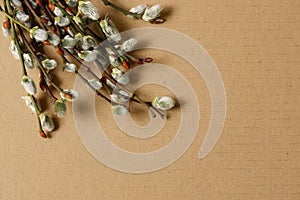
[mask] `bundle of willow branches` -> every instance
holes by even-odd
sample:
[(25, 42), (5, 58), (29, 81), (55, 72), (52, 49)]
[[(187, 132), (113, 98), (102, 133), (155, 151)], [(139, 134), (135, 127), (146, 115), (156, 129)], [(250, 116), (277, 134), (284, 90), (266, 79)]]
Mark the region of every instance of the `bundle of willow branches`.
[[(2, 26), (3, 34), (7, 37), (11, 36), (11, 42), (9, 48), (13, 56), (20, 61), (22, 72), (21, 83), (28, 95), (22, 97), (27, 105), (37, 115), (40, 137), (47, 138), (49, 133), (55, 129), (51, 115), (43, 112), (42, 107), (36, 97), (37, 88), (33, 79), (28, 75), (28, 71), (34, 69), (38, 70), (39, 76), (39, 88), (49, 97), (49, 101), (53, 104), (53, 111), (58, 118), (62, 117), (66, 114), (67, 108), (66, 103), (75, 101), (79, 94), (73, 89), (63, 89), (56, 82), (53, 77), (53, 73), (61, 73), (61, 70), (78, 75), (82, 81), (100, 97), (104, 99), (112, 105), (112, 113), (118, 115), (126, 115), (130, 110), (128, 102), (132, 101), (148, 107), (152, 111), (153, 115), (159, 115), (164, 118), (164, 111), (173, 108), (175, 105), (174, 99), (166, 96), (160, 97), (155, 97), (152, 102), (144, 102), (133, 92), (126, 89), (126, 85), (130, 81), (125, 72), (130, 69), (130, 65), (135, 63), (142, 64), (145, 62), (152, 62), (152, 58), (140, 59), (129, 54), (137, 43), (136, 39), (132, 38), (120, 44), (122, 39), (120, 34), (111, 20), (107, 15), (101, 18), (98, 11), (92, 2), (84, 0), (4, 0), (3, 5), (4, 8), (0, 7), (0, 11), (6, 16)], [(153, 23), (161, 23), (165, 20), (159, 18), (162, 8), (159, 4), (151, 7), (144, 5), (139, 5), (133, 8), (128, 11), (106, 0), (102, 0), (104, 4), (113, 7), (129, 17), (142, 20)], [(43, 46), (52, 46), (62, 61), (63, 65), (58, 67), (58, 61), (46, 55)], [(91, 63), (100, 68), (102, 75), (98, 77), (85, 62)], [(79, 71), (80, 66), (93, 78), (88, 78)], [(55, 96), (54, 90), (57, 90), (59, 95)]]

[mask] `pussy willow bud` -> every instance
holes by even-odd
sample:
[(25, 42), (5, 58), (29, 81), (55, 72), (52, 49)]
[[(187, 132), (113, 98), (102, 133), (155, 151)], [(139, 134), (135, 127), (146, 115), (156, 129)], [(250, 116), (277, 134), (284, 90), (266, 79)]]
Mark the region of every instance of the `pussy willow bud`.
[(113, 68), (112, 71), (111, 75), (112, 75), (115, 80), (119, 83), (123, 85), (125, 85), (129, 83), (129, 79), (127, 75), (122, 72), (122, 71), (117, 68)]
[(48, 39), (47, 39), (50, 43), (51, 45), (55, 46), (59, 45), (61, 41), (60, 40), (59, 36), (56, 34), (49, 32), (48, 33)]
[(110, 95), (111, 96), (111, 100), (115, 103), (121, 104), (128, 103), (130, 99), (129, 95), (124, 91), (120, 90), (119, 92), (118, 90), (118, 93)]
[(61, 17), (64, 15), (61, 9), (57, 7), (54, 7), (54, 8), (53, 12), (56, 16)]
[(109, 56), (109, 60), (112, 66), (116, 67), (116, 68), (120, 66), (120, 63), (118, 57), (114, 54), (110, 54)]
[(102, 83), (95, 79), (92, 79), (88, 80), (89, 84), (96, 90), (98, 90), (102, 88)]
[(76, 44), (76, 40), (70, 36), (68, 35), (67, 35), (62, 39), (61, 44), (61, 45), (63, 48), (70, 49), (74, 48), (74, 47)]
[(30, 68), (28, 69), (33, 69), (34, 67), (32, 59), (29, 53), (24, 53), (23, 56), (24, 63), (25, 67)]
[(106, 15), (105, 19), (101, 20), (100, 25), (104, 33), (110, 42), (114, 42), (116, 43), (120, 42), (121, 38), (121, 36), (115, 25), (113, 23), (111, 19), (109, 19)]
[(161, 110), (167, 110), (171, 109), (175, 106), (175, 102), (172, 98), (167, 96), (162, 96), (164, 97), (155, 97), (153, 101), (152, 100), (152, 105), (157, 108)]
[(108, 78), (106, 81), (107, 86), (112, 90), (114, 91), (118, 91), (118, 90), (117, 86), (112, 83)]
[(143, 14), (147, 7), (146, 5), (140, 4), (142, 5), (138, 5), (130, 9), (129, 12), (136, 14)]
[(36, 1), (34, 0), (28, 0), (28, 1), (33, 9), (36, 9), (38, 5)]
[(99, 51), (95, 50), (90, 51), (88, 50), (84, 51), (80, 52), (82, 53), (78, 53), (78, 56), (82, 59), (87, 62), (91, 62), (95, 61), (98, 55), (100, 54)]
[(21, 7), (22, 6), (22, 2), (19, 0), (11, 0), (10, 2), (12, 6), (17, 7)]
[(115, 115), (126, 116), (124, 115), (128, 114), (129, 111), (128, 110), (125, 106), (121, 105), (113, 105), (112, 108), (112, 113)]
[(54, 18), (54, 24), (59, 26), (62, 27), (68, 26), (70, 23), (70, 21), (68, 17), (62, 16), (58, 16)]
[(9, 46), (9, 49), (12, 54), (13, 55), (15, 59), (19, 60), (20, 59), (18, 51), (16, 44), (14, 40), (11, 40), (11, 42)]
[(57, 61), (53, 59), (46, 59), (42, 61), (42, 65), (45, 69), (50, 70), (52, 70), (56, 68), (57, 66)]
[(137, 43), (137, 40), (134, 38), (130, 38), (130, 39), (122, 43), (121, 48), (122, 51), (127, 52), (133, 51), (133, 50)]
[(149, 22), (150, 22), (158, 18), (160, 15), (163, 9), (160, 5), (155, 5), (151, 7), (149, 7), (147, 8), (144, 13), (142, 17), (143, 20)]
[(48, 114), (41, 113), (39, 116), (41, 124), (42, 127), (44, 131), (48, 132), (52, 132), (53, 131), (55, 127), (53, 122), (51, 118)]
[(36, 93), (36, 87), (34, 82), (33, 79), (32, 79), (28, 76), (24, 75), (22, 78), (21, 83), (24, 88), (28, 94), (33, 95)]
[(66, 2), (68, 6), (72, 7), (76, 7), (78, 3), (78, 0), (65, 0), (65, 2)]
[(76, 41), (78, 46), (84, 50), (88, 50), (90, 47), (90, 46), (83, 42), (83, 36), (79, 33), (77, 33), (74, 37), (74, 38)]
[(90, 47), (97, 48), (98, 46), (96, 40), (91, 36), (84, 36), (82, 40), (85, 45)]
[(60, 99), (58, 100), (54, 103), (54, 111), (58, 118), (62, 118), (64, 115), (65, 117), (65, 115), (67, 111), (67, 107), (64, 101)]
[(42, 42), (47, 40), (48, 39), (48, 35), (47, 31), (44, 30), (39, 28), (40, 27), (36, 26), (31, 29), (30, 30), (30, 37), (33, 38), (37, 41), (41, 41)]
[(29, 21), (30, 19), (29, 15), (25, 14), (23, 11), (17, 10), (15, 16), (15, 18), (19, 21), (23, 23)]
[(64, 66), (63, 65), (63, 70), (67, 71), (68, 72), (72, 73), (76, 71), (76, 65), (71, 63), (66, 62)]
[(97, 20), (101, 17), (100, 16), (96, 7), (89, 1), (79, 1), (78, 10), (80, 13), (89, 18), (93, 20)]
[[(33, 102), (31, 97), (29, 96), (22, 96), (22, 98), (25, 102), (26, 106), (32, 110), (32, 112), (36, 113), (36, 109), (34, 105), (34, 102)], [(39, 102), (36, 102), (37, 104), (38, 109), (41, 110), (41, 108)]]

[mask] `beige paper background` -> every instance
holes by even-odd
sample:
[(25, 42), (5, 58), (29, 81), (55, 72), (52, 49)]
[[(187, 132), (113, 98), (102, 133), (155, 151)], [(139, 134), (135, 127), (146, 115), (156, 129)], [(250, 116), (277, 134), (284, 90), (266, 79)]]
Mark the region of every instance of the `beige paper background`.
[[(0, 200), (31, 199), (149, 199), (300, 199), (300, 136), (299, 115), (300, 95), (299, 91), (300, 81), (300, 2), (296, 0), (251, 0), (227, 1), (213, 0), (209, 1), (199, 0), (173, 1), (157, 0), (154, 3), (161, 3), (166, 9), (168, 22), (159, 26), (176, 30), (186, 34), (200, 43), (210, 54), (218, 66), (223, 77), (227, 92), (228, 108), (226, 123), (219, 142), (209, 156), (203, 160), (198, 160), (198, 152), (206, 130), (209, 119), (209, 96), (204, 82), (186, 62), (173, 55), (161, 51), (147, 50), (136, 54), (153, 56), (156, 62), (172, 66), (189, 79), (198, 96), (200, 102), (202, 118), (198, 134), (192, 146), (178, 161), (168, 167), (153, 173), (135, 175), (123, 173), (110, 169), (93, 158), (81, 143), (75, 129), (70, 108), (67, 117), (59, 121), (60, 127), (49, 140), (43, 140), (38, 135), (35, 115), (30, 113), (20, 97), (25, 94), (19, 83), (21, 74), (18, 61), (14, 60), (8, 50), (9, 40), (1, 35), (0, 42), (0, 84), (1, 88), (0, 135)], [(144, 152), (156, 149), (168, 143), (172, 138), (180, 117), (177, 109), (169, 113), (172, 118), (162, 133), (148, 141), (135, 139), (125, 136), (111, 121), (109, 106), (101, 100), (97, 102), (98, 116), (110, 139), (119, 146), (131, 151)], [(98, 0), (97, 4), (102, 13), (108, 12), (122, 31), (137, 27), (155, 26), (145, 23), (131, 20), (102, 5)], [(147, 98), (152, 98), (148, 91), (165, 94), (169, 92), (163, 89), (149, 86), (139, 91)], [(73, 79), (70, 74), (63, 74), (58, 77), (63, 87), (72, 87)], [(141, 2), (136, 0), (127, 2), (116, 0), (115, 2), (128, 8)], [(145, 123), (142, 119), (147, 114), (135, 114), (135, 119), (141, 124)], [(145, 3), (154, 4), (149, 0), (144, 0)], [(34, 76), (34, 72), (29, 73)]]

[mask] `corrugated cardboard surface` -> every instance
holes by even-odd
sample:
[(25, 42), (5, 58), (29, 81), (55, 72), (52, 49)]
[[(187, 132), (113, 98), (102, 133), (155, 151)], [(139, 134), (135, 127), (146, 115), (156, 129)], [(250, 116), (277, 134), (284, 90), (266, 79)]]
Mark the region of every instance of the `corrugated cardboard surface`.
[[(173, 55), (154, 50), (137, 53), (154, 57), (156, 62), (173, 66), (189, 79), (196, 92), (201, 103), (202, 121), (198, 134), (193, 144), (183, 156), (171, 166), (155, 172), (136, 175), (119, 172), (107, 167), (92, 157), (81, 143), (74, 125), (70, 108), (67, 117), (59, 121), (60, 127), (49, 140), (43, 140), (38, 136), (35, 116), (27, 109), (20, 97), (25, 94), (20, 84), (21, 73), (18, 61), (14, 60), (8, 50), (9, 40), (1, 35), (0, 44), (1, 51), (0, 58), (1, 111), (0, 116), (1, 123), (0, 136), (0, 200), (31, 199), (196, 199), (300, 199), (300, 128), (299, 124), (300, 98), (300, 0), (237, 0), (227, 1), (213, 0), (209, 1), (197, 0), (176, 1), (156, 0), (155, 3), (160, 3), (166, 7), (168, 22), (159, 26), (176, 30), (193, 38), (205, 48), (215, 61), (223, 77), (228, 99), (226, 123), (219, 142), (206, 159), (198, 160), (198, 152), (203, 140), (209, 118), (210, 103), (205, 85), (201, 77), (197, 76), (188, 64)], [(110, 117), (102, 117), (110, 113), (109, 106), (100, 100), (97, 105), (99, 120), (105, 124), (106, 129), (111, 130), (108, 137), (121, 147), (130, 150), (139, 152), (152, 150), (164, 145), (172, 138), (172, 134), (178, 127), (175, 123), (149, 143), (126, 137), (116, 128)], [(145, 23), (131, 20), (112, 10), (103, 6), (100, 1), (95, 1), (103, 14), (108, 11), (122, 31), (137, 27), (155, 26)], [(73, 82), (72, 76), (64, 73), (62, 87), (71, 87)], [(128, 2), (117, 0), (115, 2), (128, 8), (141, 2), (136, 0)], [(154, 4), (149, 0), (144, 0), (145, 3)], [(148, 92), (146, 87), (141, 93)]]

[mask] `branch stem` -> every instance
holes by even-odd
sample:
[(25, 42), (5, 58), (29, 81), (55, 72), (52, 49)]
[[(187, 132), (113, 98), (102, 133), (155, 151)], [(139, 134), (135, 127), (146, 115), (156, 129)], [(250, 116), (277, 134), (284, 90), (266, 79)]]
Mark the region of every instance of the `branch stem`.
[(122, 13), (126, 16), (132, 16), (138, 19), (141, 19), (142, 17), (142, 15), (130, 12), (127, 10), (113, 3), (108, 0), (102, 0), (102, 1), (106, 6), (110, 6), (115, 9), (121, 12)]
[[(27, 72), (24, 63), (22, 52), (18, 39), (16, 33), (15, 27), (13, 23), (14, 18), (10, 17), (9, 18), (12, 25), (11, 27), (12, 31), (12, 38), (15, 42), (16, 46), (17, 47), (20, 60), (21, 68), (22, 66), (22, 73), (23, 75), (27, 75)], [(41, 121), (40, 120), (39, 115), (41, 112), (37, 104), (36, 100), (33, 95), (27, 94), (30, 97), (35, 110), (38, 122), (39, 130), (39, 132), (44, 132), (42, 129)], [(5, 5), (7, 9), (10, 14), (15, 12), (13, 12), (8, 0), (6, 0)], [(21, 24), (16, 23), (19, 25)], [(1, 9), (2, 11), (2, 8)]]
[(31, 6), (29, 2), (26, 0), (24, 0), (24, 2), (27, 7), (37, 21), (41, 28), (42, 27), (43, 29), (47, 29), (48, 31), (48, 29), (45, 25), (45, 24), (41, 22), (40, 17), (39, 17)]
[(74, 72), (79, 76), (81, 80), (93, 90), (94, 90), (96, 94), (105, 100), (109, 103), (112, 104), (112, 101), (101, 93), (101, 92), (93, 88), (86, 78), (84, 78), (84, 76), (77, 70)]

